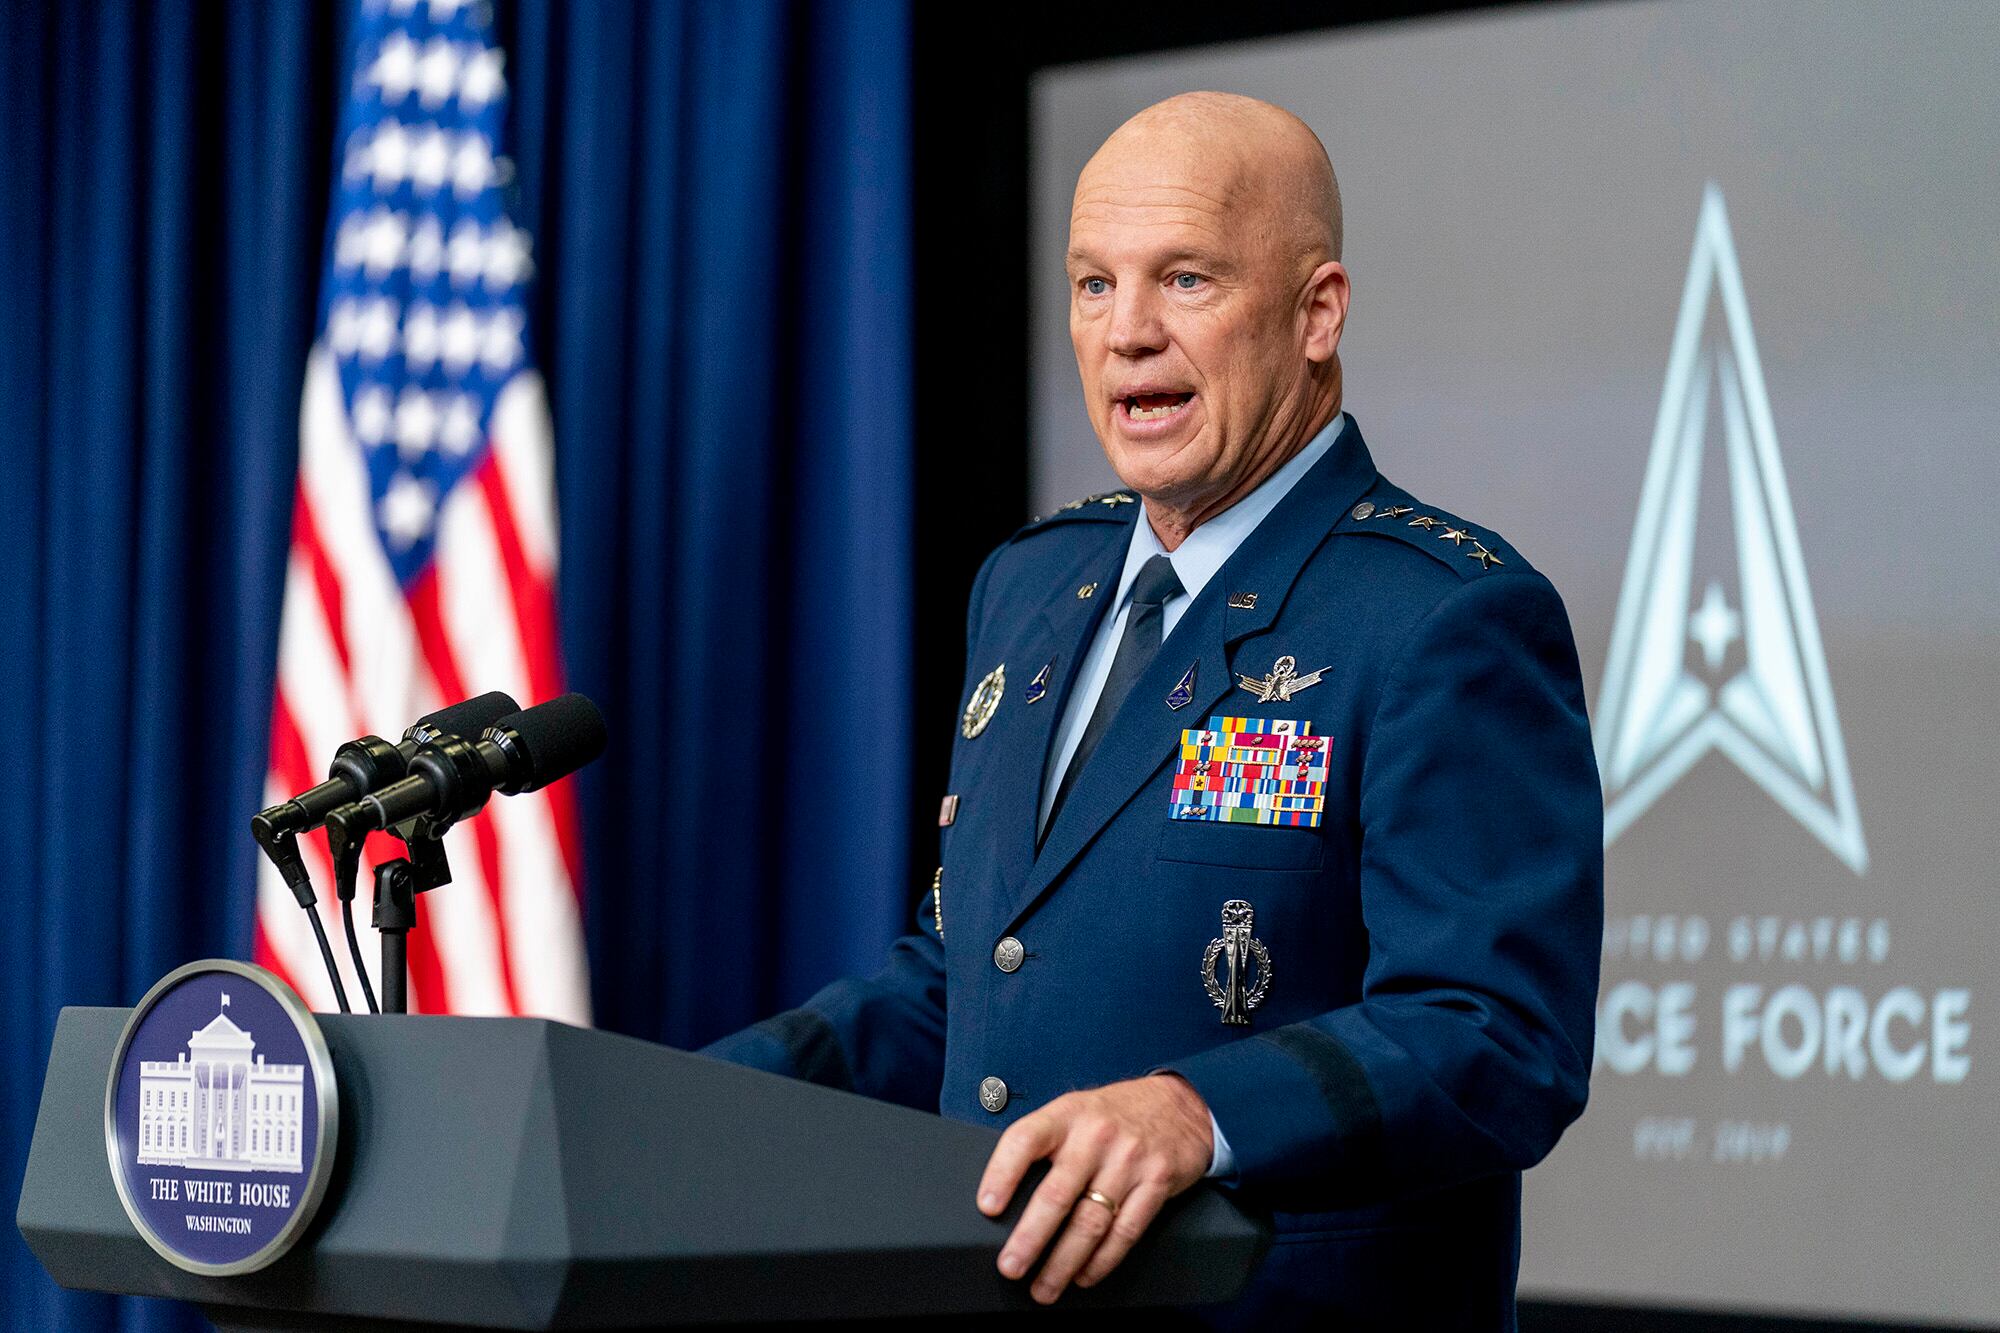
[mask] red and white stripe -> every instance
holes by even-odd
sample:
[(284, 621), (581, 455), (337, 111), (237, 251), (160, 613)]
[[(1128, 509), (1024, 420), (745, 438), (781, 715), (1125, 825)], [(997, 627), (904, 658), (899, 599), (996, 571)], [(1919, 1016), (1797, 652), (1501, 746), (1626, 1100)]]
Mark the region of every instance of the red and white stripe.
[[(523, 370), (502, 390), (492, 415), (490, 449), (471, 475), (448, 494), (438, 516), (435, 560), (406, 593), (395, 581), (374, 523), (362, 452), (351, 433), (332, 354), (316, 345), (309, 358), (301, 412), (301, 462), (284, 596), (265, 804), (274, 804), (326, 777), (325, 765), (342, 742), (368, 733), (396, 739), (416, 717), (449, 703), (497, 688), (528, 706), (561, 693), (554, 592), (557, 556), (552, 433), (541, 378)], [(493, 800), (481, 815), (458, 825), (444, 838), (454, 881), (419, 897), (419, 927), (409, 937), (409, 993), (412, 1012), (535, 1015), (589, 1022), (588, 978), (581, 919), (578, 831), (572, 786), (567, 779), (541, 791)], [(307, 919), (273, 867), (260, 866), (256, 960), (283, 976), (315, 1009), (333, 1009), (335, 1000)], [(302, 842), (351, 1003), (362, 1003), (339, 930), (325, 836), (317, 832)], [(369, 924), (373, 866), (401, 846), (378, 834), (365, 853), (354, 909), (364, 954), (379, 995), (379, 938)]]

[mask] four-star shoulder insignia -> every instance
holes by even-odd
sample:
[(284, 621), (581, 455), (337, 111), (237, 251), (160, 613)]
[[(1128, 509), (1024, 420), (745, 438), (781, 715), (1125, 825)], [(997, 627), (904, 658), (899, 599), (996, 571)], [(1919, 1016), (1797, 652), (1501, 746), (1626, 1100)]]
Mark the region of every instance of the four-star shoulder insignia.
[[(1408, 541), (1415, 541), (1419, 532), (1459, 548), (1471, 546), (1460, 553), (1480, 566), (1482, 571), (1507, 564), (1496, 549), (1488, 547), (1475, 530), (1445, 514), (1425, 511), (1415, 504), (1389, 501), (1377, 502), (1364, 500), (1355, 504), (1347, 517), (1358, 524), (1371, 520), (1391, 520), (1391, 529)], [(1403, 533), (1403, 528), (1416, 530)]]
[(1069, 512), (1079, 510), (1091, 504), (1099, 504), (1109, 508), (1135, 503), (1135, 498), (1131, 493), (1122, 491), (1095, 495), (1067, 503), (1060, 507), (1059, 512)]
[(1038, 515), (1017, 531), (1011, 540), (1018, 540), (1054, 525), (1072, 523), (1081, 520), (1119, 522), (1125, 520), (1124, 508), (1138, 504), (1136, 493), (1119, 491), (1090, 496), (1069, 502), (1044, 515)]

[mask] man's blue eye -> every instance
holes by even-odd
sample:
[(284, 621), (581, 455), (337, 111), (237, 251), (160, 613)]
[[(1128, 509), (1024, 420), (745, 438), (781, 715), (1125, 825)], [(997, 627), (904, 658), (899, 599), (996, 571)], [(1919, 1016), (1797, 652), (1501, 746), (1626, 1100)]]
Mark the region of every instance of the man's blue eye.
[(1089, 295), (1101, 295), (1108, 290), (1108, 284), (1101, 278), (1089, 278), (1084, 281), (1083, 288)]
[(1183, 272), (1175, 276), (1174, 282), (1180, 289), (1188, 291), (1194, 290), (1200, 283), (1200, 276), (1189, 272)]

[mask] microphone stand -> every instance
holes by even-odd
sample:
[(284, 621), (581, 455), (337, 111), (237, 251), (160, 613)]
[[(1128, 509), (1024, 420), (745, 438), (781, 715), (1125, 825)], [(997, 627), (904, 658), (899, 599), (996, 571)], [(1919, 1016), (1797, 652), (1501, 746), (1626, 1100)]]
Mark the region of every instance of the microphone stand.
[(398, 831), (409, 851), (409, 857), (392, 859), (375, 868), (373, 922), (381, 937), (382, 1013), (407, 1014), (407, 936), (416, 926), (415, 895), (451, 882), (451, 873), (441, 839), (448, 825), (423, 816)]
[(373, 924), (380, 934), (382, 979), (382, 1013), (407, 1014), (407, 934), (416, 925), (412, 867), (409, 859), (397, 858), (377, 866), (374, 872)]

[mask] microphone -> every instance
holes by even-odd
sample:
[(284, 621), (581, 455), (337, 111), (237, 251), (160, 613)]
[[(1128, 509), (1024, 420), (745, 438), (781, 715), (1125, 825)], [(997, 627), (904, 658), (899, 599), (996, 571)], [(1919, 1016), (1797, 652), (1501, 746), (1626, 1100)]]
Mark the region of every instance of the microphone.
[[(297, 836), (319, 826), (330, 812), (357, 797), (403, 778), (411, 758), (424, 746), (444, 738), (478, 730), (519, 709), (512, 697), (496, 690), (427, 715), (407, 729), (401, 742), (392, 744), (372, 734), (344, 744), (335, 754), (328, 780), (253, 817), (250, 831), (308, 916), (341, 1013), (349, 1012), (348, 1000), (319, 914), (310, 877), (298, 847)], [(342, 917), (349, 948), (356, 961), (356, 971), (371, 1011), (376, 1007), (365, 969), (361, 965), (347, 895), (342, 895)], [(335, 879), (340, 879), (338, 856)]]
[(536, 790), (588, 764), (603, 752), (609, 736), (600, 711), (584, 694), (571, 693), (499, 719), (474, 743), (448, 735), (419, 747), (408, 762), (409, 775), (326, 814), (325, 821), (330, 837), (352, 846), (368, 833), (427, 818), (433, 835), (461, 818), (477, 814), (493, 792), (509, 795)]
[(426, 715), (406, 730), (402, 741), (392, 744), (372, 734), (343, 744), (335, 754), (328, 780), (252, 818), (253, 837), (268, 850), (283, 837), (307, 832), (319, 826), (331, 811), (405, 777), (411, 759), (421, 747), (445, 737), (474, 735), (520, 708), (505, 692), (493, 691)]

